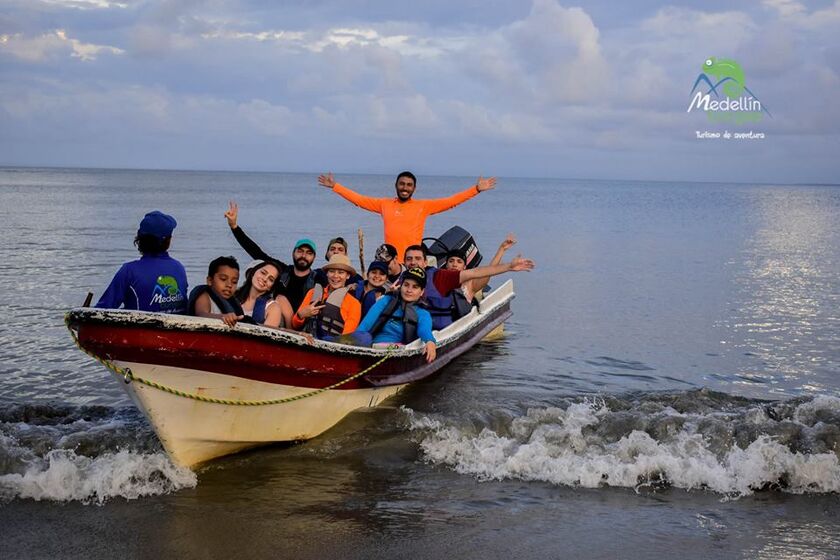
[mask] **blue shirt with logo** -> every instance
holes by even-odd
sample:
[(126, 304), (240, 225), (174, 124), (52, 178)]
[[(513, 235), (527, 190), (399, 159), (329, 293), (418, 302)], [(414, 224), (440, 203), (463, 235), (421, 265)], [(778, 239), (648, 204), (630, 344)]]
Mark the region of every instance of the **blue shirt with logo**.
[(154, 255), (145, 255), (139, 259), (123, 264), (96, 305), (97, 308), (126, 309), (167, 313), (186, 313), (188, 286), (185, 269), (182, 264), (165, 253)]

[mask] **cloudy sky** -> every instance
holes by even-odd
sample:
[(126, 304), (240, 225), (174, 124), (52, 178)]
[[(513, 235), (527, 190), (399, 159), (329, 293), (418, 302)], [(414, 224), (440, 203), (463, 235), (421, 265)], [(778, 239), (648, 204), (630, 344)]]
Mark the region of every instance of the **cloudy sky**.
[[(567, 3), (563, 0), (292, 1), (254, 0), (0, 0), (0, 165), (27, 165), (287, 171), (317, 171), (390, 173), (408, 168), (422, 174), (797, 183), (840, 183), (840, 0), (707, 1), (679, 4), (652, 1)], [(746, 84), (772, 113), (756, 124), (729, 127), (711, 124), (703, 113), (686, 113), (691, 87), (707, 57), (734, 58), (744, 67)], [(765, 139), (696, 139), (696, 132), (725, 130), (763, 132)]]

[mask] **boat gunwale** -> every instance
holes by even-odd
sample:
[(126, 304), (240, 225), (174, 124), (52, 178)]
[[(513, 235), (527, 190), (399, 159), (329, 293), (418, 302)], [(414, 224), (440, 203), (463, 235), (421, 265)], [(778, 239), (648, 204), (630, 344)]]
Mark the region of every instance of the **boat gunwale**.
[[(81, 323), (119, 324), (128, 328), (160, 328), (165, 330), (195, 332), (210, 332), (297, 346), (309, 350), (318, 350), (333, 354), (379, 358), (389, 353), (394, 357), (410, 357), (424, 352), (424, 346), (419, 339), (401, 348), (395, 353), (393, 349), (356, 346), (319, 340), (311, 340), (299, 333), (251, 324), (239, 323), (232, 329), (218, 319), (133, 310), (120, 309), (74, 308), (67, 313), (67, 320), (70, 327), (78, 327)], [(511, 279), (488, 294), (470, 314), (457, 320), (443, 330), (434, 332), (445, 336), (436, 336), (438, 349), (457, 342), (477, 325), (515, 297)]]

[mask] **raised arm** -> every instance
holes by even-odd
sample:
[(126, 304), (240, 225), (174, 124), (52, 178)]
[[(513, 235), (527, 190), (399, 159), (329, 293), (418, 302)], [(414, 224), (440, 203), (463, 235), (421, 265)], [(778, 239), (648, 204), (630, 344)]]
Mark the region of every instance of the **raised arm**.
[(493, 177), (486, 179), (479, 177), (478, 182), (465, 190), (446, 198), (424, 200), (428, 214), (436, 214), (450, 209), (474, 197), (479, 193), (494, 188), (497, 180)]
[[(508, 249), (516, 243), (516, 239), (513, 233), (509, 233), (505, 239), (500, 245), (496, 253), (490, 263), (491, 266), (500, 264), (505, 253)], [(476, 293), (483, 289), (489, 283), (489, 277), (474, 279), (471, 284), (472, 293)]]
[(508, 263), (487, 266), (474, 268), (461, 271), (459, 280), (462, 284), (469, 280), (482, 278), (486, 278), (507, 272), (529, 271), (533, 269), (535, 265), (533, 260), (524, 258), (517, 256)]
[(335, 181), (332, 172), (325, 175), (321, 174), (318, 178), (318, 183), (323, 186), (332, 190), (355, 205), (363, 209), (377, 213), (381, 213), (382, 203), (382, 198), (374, 198), (361, 195), (340, 184)]
[(254, 259), (274, 261), (282, 265), (282, 261), (271, 256), (266, 253), (249, 237), (245, 233), (237, 224), (238, 214), (238, 206), (234, 201), (230, 201), (229, 208), (225, 213), (228, 224), (235, 238), (242, 248)]

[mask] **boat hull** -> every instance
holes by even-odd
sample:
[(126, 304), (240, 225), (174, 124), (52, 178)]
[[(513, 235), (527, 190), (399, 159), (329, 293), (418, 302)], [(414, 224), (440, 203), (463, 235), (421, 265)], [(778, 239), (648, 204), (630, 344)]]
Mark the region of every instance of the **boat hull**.
[[(272, 442), (301, 441), (315, 437), (334, 426), (353, 410), (375, 406), (401, 391), (407, 384), (344, 390), (328, 390), (306, 398), (278, 404), (249, 406), (220, 404), (190, 399), (137, 382), (122, 384), (134, 402), (145, 414), (174, 463), (188, 467), (225, 455)], [(119, 361), (118, 366), (130, 368), (133, 375), (192, 394), (215, 399), (235, 401), (283, 400), (312, 392), (309, 388), (269, 383), (191, 369)]]
[(437, 360), (427, 364), (420, 340), (399, 350), (363, 348), (306, 339), (301, 334), (249, 325), (228, 328), (218, 320), (118, 310), (72, 310), (67, 316), (81, 349), (104, 360), (117, 373), (129, 372), (123, 385), (131, 398), (147, 417), (174, 463), (188, 467), (237, 451), (274, 442), (306, 440), (323, 433), (355, 409), (375, 406), (403, 390), (407, 385), (432, 375), (499, 327), (510, 315), (510, 301), (515, 297), (510, 280), (483, 299), (479, 308), (435, 335), (438, 341)]

